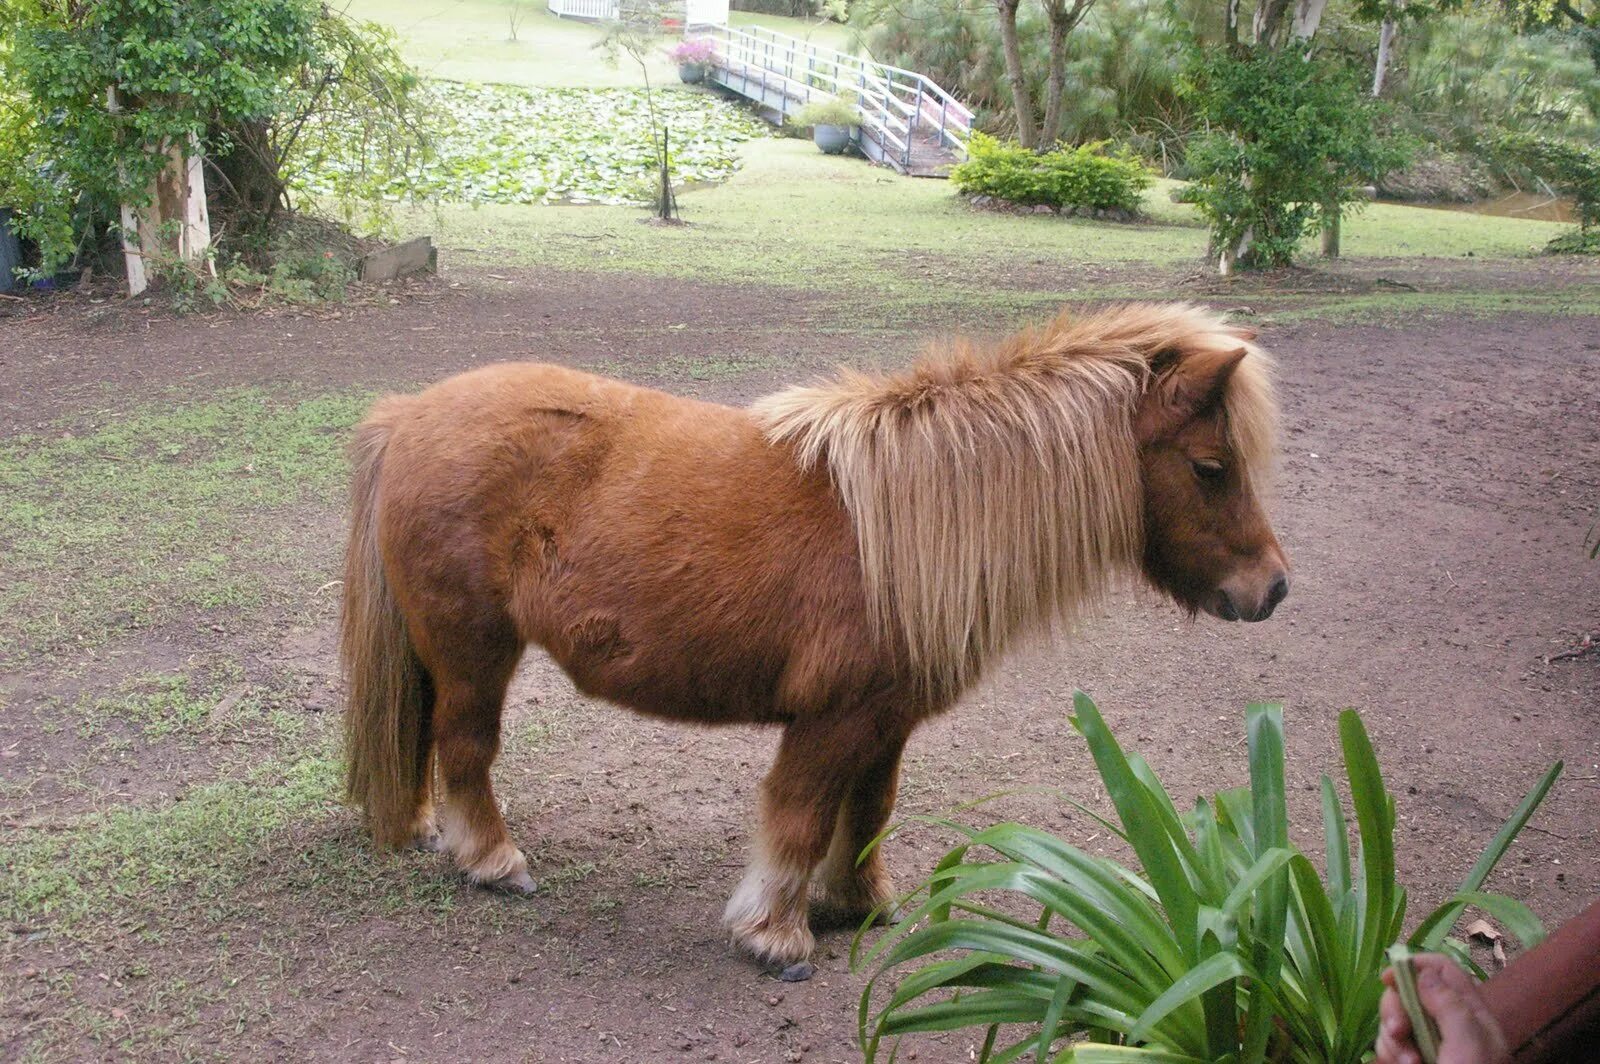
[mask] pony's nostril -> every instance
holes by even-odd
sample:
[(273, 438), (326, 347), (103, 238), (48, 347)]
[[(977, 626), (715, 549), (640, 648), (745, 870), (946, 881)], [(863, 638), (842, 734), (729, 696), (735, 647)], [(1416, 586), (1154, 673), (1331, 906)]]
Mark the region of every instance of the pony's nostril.
[(1269, 589), (1266, 601), (1267, 608), (1269, 612), (1285, 599), (1289, 590), (1289, 584), (1286, 576), (1280, 574), (1273, 583)]

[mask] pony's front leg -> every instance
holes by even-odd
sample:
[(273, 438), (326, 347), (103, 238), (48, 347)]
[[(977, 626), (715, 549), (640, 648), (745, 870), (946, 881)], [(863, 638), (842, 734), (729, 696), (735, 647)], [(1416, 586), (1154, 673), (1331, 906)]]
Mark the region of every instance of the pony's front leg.
[(878, 741), (853, 734), (864, 718), (801, 720), (787, 727), (774, 765), (762, 785), (760, 826), (746, 873), (727, 905), (724, 918), (734, 940), (762, 960), (785, 968), (784, 979), (805, 979), (812, 973), (807, 960), (815, 944), (808, 920), (808, 889), (812, 874), (826, 853), (842, 805), (853, 782), (879, 751)]
[(898, 788), (900, 762), (904, 746), (904, 739), (888, 744), (879, 758), (855, 779), (839, 809), (829, 848), (818, 874), (825, 902), (833, 915), (846, 923), (858, 923), (876, 910), (879, 921), (894, 920), (891, 904), (897, 896), (879, 845), (863, 858), (862, 853), (882, 832), (893, 812)]

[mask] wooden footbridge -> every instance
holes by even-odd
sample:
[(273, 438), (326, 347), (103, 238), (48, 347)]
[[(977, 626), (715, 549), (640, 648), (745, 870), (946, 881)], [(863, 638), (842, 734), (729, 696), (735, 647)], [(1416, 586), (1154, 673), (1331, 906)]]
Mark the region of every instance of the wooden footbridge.
[(841, 52), (760, 27), (740, 29), (719, 25), (695, 29), (689, 36), (710, 38), (717, 52), (708, 69), (707, 79), (753, 102), (764, 117), (777, 124), (809, 102), (834, 96), (857, 109), (859, 128), (854, 145), (868, 158), (914, 176), (944, 177), (951, 166), (965, 158), (973, 112), (924, 75)]

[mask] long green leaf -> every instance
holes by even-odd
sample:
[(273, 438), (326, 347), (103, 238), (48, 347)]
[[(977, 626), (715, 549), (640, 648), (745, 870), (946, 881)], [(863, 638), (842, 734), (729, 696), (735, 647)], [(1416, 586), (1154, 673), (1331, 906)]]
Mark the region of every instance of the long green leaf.
[(1186, 957), (1194, 958), (1198, 952), (1196, 921), (1198, 901), (1169, 838), (1159, 825), (1160, 814), (1144, 788), (1134, 775), (1123, 752), (1090, 698), (1081, 691), (1073, 696), (1076, 715), (1129, 842), (1133, 847), (1173, 926), (1176, 938)]
[(1132, 1042), (1144, 1041), (1163, 1019), (1185, 1005), (1200, 998), (1206, 990), (1233, 979), (1255, 975), (1235, 953), (1217, 953), (1198, 964), (1181, 978), (1141, 1013), (1128, 1038)]
[[(1252, 926), (1253, 938), (1252, 962), (1257, 974), (1252, 990), (1240, 1059), (1246, 1064), (1260, 1064), (1264, 1059), (1274, 1019), (1261, 991), (1276, 982), (1281, 965), (1289, 899), (1289, 874), (1283, 868), (1289, 855), (1284, 769), (1282, 705), (1258, 703), (1246, 708), (1256, 865), (1266, 862), (1271, 866), (1254, 893)], [(1282, 854), (1282, 860), (1270, 860), (1274, 854)]]
[[(1457, 894), (1473, 893), (1479, 889), (1546, 796), (1564, 768), (1564, 762), (1556, 761), (1534, 786), (1490, 842), (1458, 888)], [(1436, 950), (1465, 907), (1460, 902), (1448, 902), (1428, 916), (1412, 935), (1408, 943), (1415, 949)]]
[(1484, 911), (1503, 924), (1510, 933), (1517, 938), (1524, 948), (1530, 948), (1542, 942), (1546, 933), (1543, 924), (1523, 902), (1507, 896), (1483, 892), (1469, 892), (1456, 895), (1453, 900), (1468, 904)]
[(1048, 1064), (1050, 1050), (1059, 1036), (1060, 1024), (1072, 996), (1078, 988), (1077, 981), (1066, 978), (1060, 978), (1041, 1024), (1038, 1037), (1036, 1057), (1038, 1064)]
[(1092, 1045), (1085, 1044), (1068, 1048), (1055, 1058), (1054, 1064), (1213, 1064), (1209, 1060), (1170, 1051), (1147, 1047)]
[(1390, 922), (1393, 888), (1395, 880), (1392, 801), (1386, 790), (1369, 738), (1359, 715), (1354, 710), (1345, 710), (1339, 716), (1339, 731), (1358, 827), (1363, 901), (1359, 947), (1353, 958), (1358, 971), (1381, 971), (1381, 954), (1388, 944), (1383, 937)]
[(1350, 889), (1351, 872), (1347, 823), (1344, 817), (1333, 781), (1325, 774), (1321, 778), (1321, 800), (1325, 843), (1328, 892), (1336, 900), (1342, 898)]

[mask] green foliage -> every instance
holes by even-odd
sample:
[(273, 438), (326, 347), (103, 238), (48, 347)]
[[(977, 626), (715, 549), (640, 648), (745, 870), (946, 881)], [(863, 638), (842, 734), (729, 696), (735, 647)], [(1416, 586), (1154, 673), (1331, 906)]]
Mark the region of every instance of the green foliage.
[[(981, 1061), (1149, 1061), (1153, 1064), (1259, 1063), (1267, 1059), (1357, 1064), (1369, 1053), (1376, 1035), (1386, 949), (1402, 934), (1407, 901), (1394, 864), (1395, 809), (1359, 715), (1345, 711), (1339, 729), (1358, 846), (1352, 855), (1346, 810), (1333, 780), (1321, 778), (1325, 875), (1290, 840), (1285, 786), (1282, 712), (1277, 705), (1252, 705), (1246, 713), (1251, 785), (1199, 800), (1183, 814), (1143, 758), (1125, 755), (1091, 700), (1079, 693), (1074, 723), (1086, 738), (1118, 823), (1083, 810), (1132, 849), (1138, 869), (1088, 853), (1040, 830), (1009, 822), (982, 830), (935, 819), (966, 836), (902, 908), (909, 912), (859, 963), (878, 969), (861, 997), (862, 1040), (870, 1063), (884, 1040), (909, 1033), (988, 1027)], [(1483, 853), (1454, 896), (1425, 918), (1405, 941), (1416, 949), (1443, 949), (1481, 976), (1464, 945), (1446, 937), (1468, 904), (1491, 914), (1527, 946), (1543, 938), (1542, 925), (1522, 903), (1480, 889), (1561, 771), (1559, 762), (1542, 777)], [(886, 1000), (872, 1009), (877, 985), (912, 963)]]
[(1581, 230), (1585, 234), (1593, 227), (1600, 226), (1600, 150), (1589, 147), (1527, 133), (1514, 133), (1501, 136), (1496, 143), (1496, 150), (1514, 164), (1526, 168), (1564, 193), (1573, 196)]
[(1245, 267), (1283, 266), (1291, 262), (1303, 238), (1335, 220), (1345, 205), (1359, 200), (1358, 181), (1368, 181), (1402, 161), (1402, 152), (1377, 136), (1380, 105), (1365, 94), (1354, 72), (1333, 62), (1293, 50), (1257, 49), (1234, 57), (1218, 50), (1194, 56), (1189, 91), (1211, 129), (1191, 144), (1186, 166), (1195, 181), (1188, 195), (1209, 224), (1214, 252), (1238, 252), (1238, 264)]
[[(0, 197), (19, 210), (19, 230), (40, 245), (41, 273), (50, 273), (91, 249), (120, 222), (120, 204), (146, 205), (152, 178), (167, 164), (167, 149), (196, 142), (208, 156), (213, 226), (244, 252), (258, 251), (278, 210), (289, 205), (288, 189), (326, 157), (332, 135), (344, 165), (323, 176), (319, 189), (344, 204), (373, 203), (425, 162), (431, 126), (418, 80), (399, 58), (393, 34), (371, 23), (355, 23), (311, 0), (113, 0), (81, 5), (9, 0), (0, 40), (0, 107)], [(110, 88), (117, 90), (118, 110), (107, 103)], [(155, 262), (157, 274), (179, 274)]]
[[(1183, 36), (1163, 0), (1100, 0), (1068, 38), (1061, 138), (1066, 143), (1111, 139), (1131, 143), (1148, 157), (1172, 166), (1182, 154), (1182, 142), (1191, 124), (1190, 105), (1178, 95)], [(883, 61), (925, 73), (979, 111), (979, 126), (990, 131), (1015, 128), (993, 0), (874, 0), (856, 7), (852, 21), (864, 30), (872, 55)], [(1024, 3), (1017, 14), (1026, 77), (1042, 115), (1047, 67), (1048, 28), (1042, 6)]]
[(855, 126), (860, 124), (860, 116), (856, 107), (842, 99), (830, 96), (806, 104), (795, 113), (790, 120), (793, 124), (803, 127), (812, 127), (820, 125), (845, 126)]
[(392, 30), (373, 22), (360, 22), (326, 11), (316, 22), (311, 58), (294, 76), (281, 81), (272, 119), (261, 130), (263, 145), (251, 143), (257, 130), (224, 130), (225, 138), (243, 154), (261, 153), (263, 168), (273, 175), (286, 203), (291, 192), (314, 190), (319, 197), (331, 197), (348, 218), (367, 212), (376, 223), (383, 220), (382, 205), (395, 198), (419, 195), (424, 190), (412, 180), (430, 166), (438, 143), (449, 131), (449, 116), (440, 109), (436, 97), (400, 56), (398, 39)]
[[(118, 203), (146, 203), (150, 181), (164, 164), (163, 148), (205, 136), (212, 125), (260, 118), (273, 113), (280, 79), (306, 61), (318, 7), (314, 0), (110, 0), (80, 5), (14, 0), (6, 6), (8, 46), (0, 50), (0, 80), (20, 87), (5, 103), (13, 115), (3, 136), (22, 136), (23, 152), (0, 152), (0, 187), (23, 208), (18, 228), (41, 245), (46, 273), (64, 264), (94, 232), (114, 223)], [(117, 88), (123, 109), (115, 113), (108, 107), (107, 88)]]
[(961, 191), (975, 195), (985, 195), (1020, 204), (1139, 211), (1143, 192), (1155, 179), (1135, 155), (1124, 148), (1106, 154), (1104, 142), (1039, 153), (974, 132), (968, 147), (969, 158), (951, 172), (951, 182)]
[(1521, 34), (1499, 17), (1484, 12), (1441, 17), (1409, 29), (1400, 102), (1405, 126), (1448, 149), (1481, 153), (1486, 132), (1498, 129), (1583, 140), (1600, 135), (1600, 69), (1575, 35), (1541, 32)]

